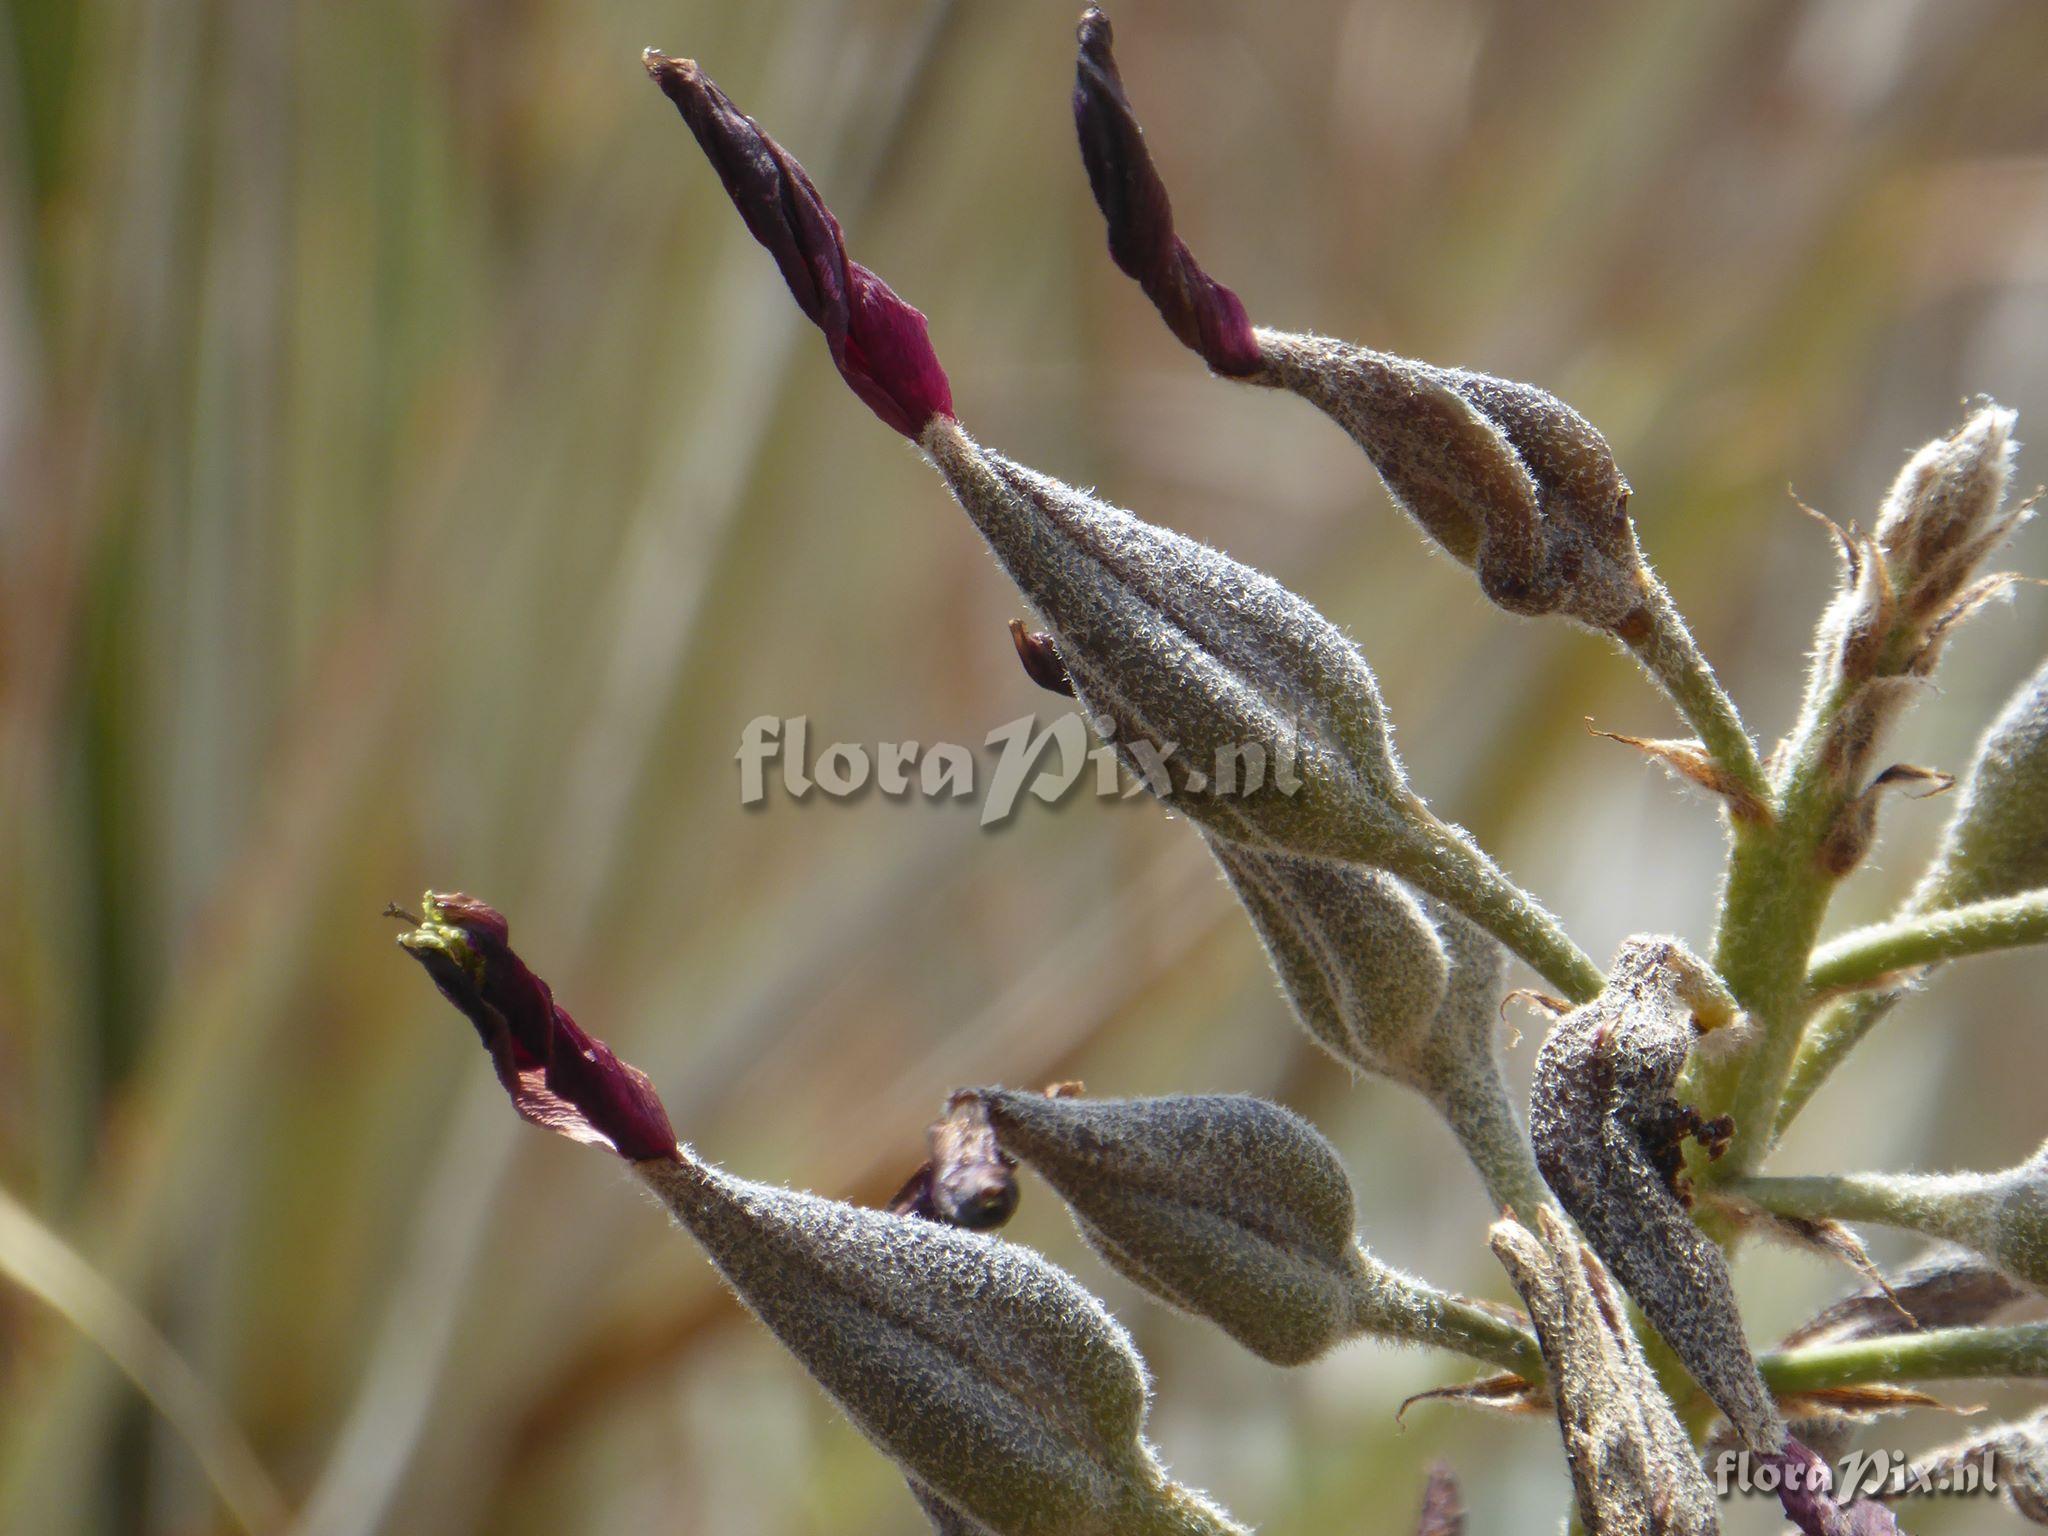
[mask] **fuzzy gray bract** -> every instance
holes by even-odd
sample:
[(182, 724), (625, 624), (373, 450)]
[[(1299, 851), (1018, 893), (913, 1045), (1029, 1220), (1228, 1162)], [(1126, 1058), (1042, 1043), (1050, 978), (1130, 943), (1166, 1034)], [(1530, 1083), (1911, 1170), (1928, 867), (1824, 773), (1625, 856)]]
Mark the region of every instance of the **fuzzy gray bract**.
[(1274, 580), (1200, 543), (1135, 517), (982, 448), (946, 417), (928, 425), (921, 442), (1003, 567), (1049, 629), (1080, 701), (1132, 773), (1210, 833), (1268, 851), (1375, 863), (1413, 840), (1412, 822), (1426, 816), (1394, 754), (1377, 682), (1357, 649), (1313, 607)]
[(2048, 665), (2044, 665), (2016, 692), (1986, 732), (1962, 781), (1958, 804), (1931, 868), (1914, 893), (1913, 906), (1922, 910), (1944, 908), (2048, 886)]
[(734, 1178), (687, 1155), (682, 1162), (637, 1163), (637, 1170), (699, 1242), (740, 1298), (881, 1450), (897, 1461), (924, 1495), (961, 1514), (964, 1529), (1008, 1536), (1096, 1536), (1106, 1530), (1215, 1536), (1237, 1528), (1199, 1500), (1169, 1484), (1142, 1436), (1148, 1387), (1144, 1369), (1121, 1326), (1068, 1275), (1027, 1250), (981, 1234)]
[(1397, 879), (1380, 871), (1261, 852), (1212, 838), (1211, 847), (1256, 926), (1300, 1022), (1324, 1049), (1347, 1066), (1426, 1091), (1430, 1085), (1429, 1044), (1450, 980), (1445, 947), (1427, 909)]
[(1119, 1272), (1167, 1303), (1216, 1323), (1247, 1348), (1274, 1363), (1292, 1365), (1313, 1358), (1349, 1336), (1361, 1259), (1354, 1240), (1354, 1202), (1349, 1177), (1327, 1139), (1293, 1112), (1247, 1095), (1175, 1096), (1126, 1100), (1050, 1099), (1040, 1095), (991, 1088), (982, 1094), (1005, 1149), (1042, 1175), (1069, 1205), (1086, 1240)]
[(1289, 390), (1321, 408), (1360, 445), (1398, 504), (1453, 556), (1475, 569), (1487, 598), (1508, 611), (1529, 615), (1560, 614), (1600, 630), (1635, 637), (1643, 631), (1647, 583), (1626, 505), (1630, 491), (1602, 435), (1571, 407), (1539, 388), (1466, 370), (1446, 369), (1325, 338), (1260, 331), (1265, 367), (1255, 380)]

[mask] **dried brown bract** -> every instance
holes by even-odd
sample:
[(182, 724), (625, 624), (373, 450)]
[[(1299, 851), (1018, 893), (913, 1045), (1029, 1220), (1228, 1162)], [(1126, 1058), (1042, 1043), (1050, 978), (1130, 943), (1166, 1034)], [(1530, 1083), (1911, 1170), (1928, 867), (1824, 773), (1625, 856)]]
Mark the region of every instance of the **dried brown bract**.
[(1527, 1306), (1541, 1342), (1581, 1520), (1589, 1536), (1717, 1536), (1719, 1525), (1713, 1490), (1690, 1441), (1648, 1367), (1623, 1312), (1622, 1302), (1597, 1258), (1578, 1243), (1552, 1211), (1538, 1211), (1535, 1232), (1509, 1219), (1492, 1227), (1491, 1246)]
[(1637, 939), (1622, 947), (1602, 996), (1558, 1022), (1539, 1055), (1531, 1101), (1531, 1133), (1538, 1165), (1557, 1198), (1696, 1380), (1753, 1451), (1774, 1453), (1784, 1440), (1784, 1425), (1756, 1369), (1722, 1252), (1693, 1222), (1677, 1183), (1672, 1132), (1697, 1120), (1673, 1098), (1679, 1076), (1702, 1033), (1732, 1024), (1732, 1004), (1707, 967), (1669, 940)]
[(1961, 1327), (1986, 1323), (2027, 1293), (1986, 1259), (1962, 1249), (1943, 1249), (1826, 1307), (1780, 1341), (1781, 1347), (1816, 1341), (1839, 1342), (1890, 1335), (1916, 1326), (1923, 1328)]
[(891, 1212), (916, 1216), (972, 1230), (988, 1230), (1005, 1224), (1016, 1209), (1018, 1194), (1014, 1160), (1003, 1153), (981, 1102), (973, 1094), (955, 1094), (943, 1114), (928, 1130), (929, 1156), (887, 1206)]

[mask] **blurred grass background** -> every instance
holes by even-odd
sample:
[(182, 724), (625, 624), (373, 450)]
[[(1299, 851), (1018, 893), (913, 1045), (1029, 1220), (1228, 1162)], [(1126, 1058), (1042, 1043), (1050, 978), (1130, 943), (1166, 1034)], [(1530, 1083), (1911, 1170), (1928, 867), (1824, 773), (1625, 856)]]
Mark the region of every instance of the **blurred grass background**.
[[(1356, 451), (1307, 406), (1209, 381), (1108, 263), (1071, 138), (1071, 7), (859, 0), (729, 5), (573, 0), (5, 0), (0, 48), (0, 1185), (92, 1267), (65, 1266), (24, 1222), (0, 1221), (9, 1259), (119, 1347), (158, 1329), (191, 1381), (253, 1449), (247, 1507), (306, 1536), (531, 1532), (903, 1536), (923, 1527), (903, 1489), (604, 1160), (516, 1124), (468, 1033), (396, 951), (378, 909), (429, 884), (486, 895), (582, 1020), (653, 1074), (689, 1140), (746, 1174), (877, 1199), (917, 1159), (923, 1123), (956, 1083), (1083, 1076), (1097, 1092), (1257, 1089), (1311, 1113), (1348, 1152), (1372, 1246), (1440, 1283), (1500, 1296), (1477, 1187), (1416, 1103), (1345, 1076), (1302, 1044), (1215, 872), (1155, 807), (1078, 798), (987, 834), (966, 808), (879, 798), (741, 808), (733, 752), (750, 717), (808, 714), (814, 741), (962, 741), (1051, 702), (1021, 677), (1002, 627), (1017, 603), (931, 475), (848, 396), (637, 60), (643, 44), (694, 55), (808, 165), (864, 259), (927, 311), (966, 422), (991, 445), (1273, 569), (1350, 628), (1378, 668), (1418, 783), (1556, 907), (1595, 956), (1644, 928), (1708, 938), (1720, 845), (1714, 813), (1581, 725), (1665, 735), (1673, 722), (1624, 661), (1585, 635), (1506, 620), (1396, 516)], [(1259, 318), (1541, 382), (1601, 424), (1634, 484), (1643, 539), (1760, 731), (1783, 727), (1833, 556), (1785, 487), (1840, 519), (1867, 518), (1903, 457), (1981, 391), (2048, 422), (2048, 7), (2031, 0), (1326, 0), (1280, 8), (1133, 0), (1116, 9), (1124, 69), (1194, 246)], [(1079, 1249), (1054, 1200), (1031, 1188), (1014, 1231), (1069, 1264), (1129, 1321), (1159, 1380), (1154, 1432), (1177, 1469), (1275, 1536), (1406, 1531), (1431, 1457), (1464, 1475), (1477, 1533), (1552, 1526), (1566, 1489), (1552, 1427), (1393, 1407), (1456, 1363), (1362, 1346), (1285, 1375), (1133, 1296)], [(2039, 969), (1978, 961), (1899, 1013), (1802, 1122), (1781, 1166), (2009, 1164), (2041, 1139)], [(0, 1282), (0, 1528), (12, 1534), (232, 1531), (189, 1449), (100, 1350), (44, 1304)], [(2048, 647), (2048, 600), (2029, 588), (1960, 637), (1898, 753), (1954, 769), (1983, 720)], [(1900, 801), (1840, 917), (1875, 917), (1910, 883), (1946, 812)], [(1810, 1259), (1760, 1255), (1744, 1269), (1762, 1335), (1845, 1285)], [(2011, 1518), (1980, 1504), (1920, 1512), (1917, 1530), (1987, 1530)], [(1869, 1443), (1916, 1444), (1952, 1425), (1908, 1420)], [(2048, 573), (2038, 534), (2015, 562)]]

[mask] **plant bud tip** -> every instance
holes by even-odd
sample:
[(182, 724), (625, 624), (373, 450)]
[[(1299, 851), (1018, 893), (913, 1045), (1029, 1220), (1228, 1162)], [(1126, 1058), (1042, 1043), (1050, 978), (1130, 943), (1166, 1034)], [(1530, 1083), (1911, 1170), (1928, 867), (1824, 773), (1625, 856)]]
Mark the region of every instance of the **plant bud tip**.
[(658, 81), (668, 76), (686, 80), (696, 76), (700, 68), (694, 59), (669, 56), (657, 48), (649, 47), (642, 52), (642, 62), (650, 76)]

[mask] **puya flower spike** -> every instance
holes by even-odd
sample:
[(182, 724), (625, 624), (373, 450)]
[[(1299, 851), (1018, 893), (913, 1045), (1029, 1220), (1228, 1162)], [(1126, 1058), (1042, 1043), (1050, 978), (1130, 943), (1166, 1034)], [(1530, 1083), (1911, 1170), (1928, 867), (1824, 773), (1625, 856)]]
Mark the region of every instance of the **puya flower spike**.
[(1689, 1216), (1681, 1146), (1691, 1136), (1710, 1146), (1726, 1141), (1728, 1125), (1704, 1123), (1672, 1093), (1689, 1057), (1704, 1034), (1734, 1028), (1736, 1007), (1711, 971), (1673, 941), (1639, 937), (1622, 946), (1601, 997), (1560, 1019), (1539, 1053), (1531, 1097), (1531, 1133), (1537, 1164), (1561, 1204), (1747, 1448), (1760, 1455), (1777, 1454), (1785, 1441), (1785, 1426), (1749, 1349), (1724, 1256)]
[(1375, 1260), (1357, 1242), (1351, 1182), (1333, 1147), (1306, 1120), (1276, 1105), (1247, 1095), (1189, 1095), (1120, 1100), (1059, 1097), (993, 1088), (977, 1091), (1005, 1150), (1041, 1175), (1066, 1201), (1086, 1242), (1112, 1267), (1157, 1299), (1216, 1324), (1244, 1347), (1278, 1365), (1299, 1365), (1358, 1335), (1453, 1348), (1525, 1372), (1534, 1366), (1533, 1343), (1521, 1329), (1477, 1305), (1446, 1295)]
[(1088, 1536), (1107, 1529), (1142, 1536), (1239, 1536), (1243, 1529), (1202, 1497), (1171, 1482), (1143, 1437), (1149, 1387), (1142, 1362), (1117, 1322), (1068, 1275), (1026, 1250), (978, 1233), (736, 1178), (678, 1144), (648, 1079), (576, 1026), (509, 946), (506, 920), (473, 897), (429, 896), (424, 921), (400, 940), (483, 1035), (517, 1111), (540, 1126), (618, 1152), (704, 1249), (735, 1293), (876, 1445), (899, 1465), (939, 1530), (1011, 1536)]
[(1641, 639), (1648, 629), (1651, 591), (1626, 509), (1629, 490), (1602, 435), (1568, 406), (1540, 389), (1465, 370), (1443, 368), (1335, 341), (1253, 327), (1238, 296), (1203, 272), (1175, 230), (1169, 196), (1146, 146), (1113, 56), (1110, 20), (1092, 8), (1080, 21), (1074, 112), (1089, 183), (1106, 222), (1112, 258), (1150, 297), (1175, 335), (1221, 375), (1296, 393), (1322, 409), (1357, 441), (1399, 505), (1446, 551), (1475, 570), (1488, 599), (1515, 613), (1564, 615), (1625, 638)]
[[(1961, 779), (1954, 810), (1934, 858), (1900, 911), (1901, 918), (1929, 915), (2048, 888), (2048, 666), (2043, 666), (2021, 685), (1987, 729)], [(1856, 995), (1837, 1003), (1812, 1024), (1801, 1044), (1786, 1094), (1786, 1110), (1796, 1113), (1845, 1056), (1900, 1002), (1906, 988), (1895, 986)]]
[[(893, 293), (875, 283), (862, 290), (876, 315), (895, 305), (908, 312), (883, 327), (891, 345), (865, 350), (849, 380), (888, 423), (916, 439), (1045, 627), (1024, 633), (1019, 652), (1040, 683), (1071, 690), (1132, 774), (1214, 835), (1264, 850), (1384, 866), (1471, 915), (1567, 991), (1590, 996), (1599, 973), (1542, 912), (1503, 877), (1462, 832), (1436, 818), (1413, 791), (1394, 752), (1376, 680), (1354, 645), (1308, 603), (1255, 569), (1003, 458), (974, 442), (924, 380), (942, 375), (922, 323)], [(800, 306), (816, 314), (804, 274), (851, 270), (840, 232), (793, 161), (693, 65), (649, 53), (649, 71), (680, 108), (756, 235), (775, 252)], [(769, 217), (767, 185), (798, 211)]]

